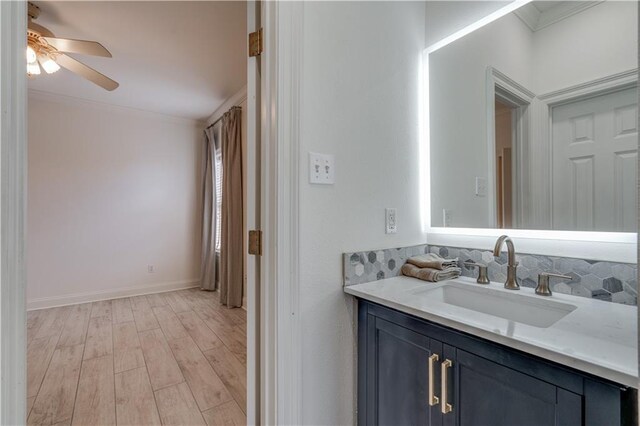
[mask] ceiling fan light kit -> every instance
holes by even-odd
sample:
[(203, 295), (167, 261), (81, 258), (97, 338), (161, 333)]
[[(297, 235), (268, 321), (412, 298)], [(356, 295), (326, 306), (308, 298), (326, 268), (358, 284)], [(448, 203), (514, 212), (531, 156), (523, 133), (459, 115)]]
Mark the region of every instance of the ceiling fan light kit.
[(26, 54), (27, 60), (27, 73), (29, 76), (40, 75), (40, 64), (46, 73), (50, 74), (59, 70), (60, 68), (55, 62), (54, 58), (55, 58), (53, 50), (46, 43), (46, 41), (41, 41), (38, 35), (32, 31), (28, 30), (27, 33), (27, 50)]
[(51, 74), (57, 72), (60, 68), (60, 67), (55, 61), (53, 58), (47, 55), (42, 55), (42, 54), (37, 56), (38, 61), (46, 73)]
[(39, 75), (41, 72), (40, 68), (37, 62), (32, 62), (34, 63), (28, 63), (27, 66), (27, 72), (28, 76), (32, 76)]
[(26, 53), (27, 67), (27, 75), (31, 77), (41, 74), (41, 66), (47, 74), (55, 73), (62, 67), (92, 82), (109, 91), (115, 90), (120, 84), (81, 62), (65, 54), (74, 53), (105, 57), (112, 57), (111, 53), (98, 42), (92, 41), (57, 38), (53, 33), (46, 28), (33, 22), (40, 15), (40, 7), (29, 1), (28, 11), (27, 49)]

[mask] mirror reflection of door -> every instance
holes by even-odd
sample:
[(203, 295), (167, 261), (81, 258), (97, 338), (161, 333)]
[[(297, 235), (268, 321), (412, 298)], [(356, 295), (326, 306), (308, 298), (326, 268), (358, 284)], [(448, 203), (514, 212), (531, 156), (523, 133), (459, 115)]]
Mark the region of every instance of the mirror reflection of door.
[(555, 106), (552, 111), (553, 163), (553, 228), (565, 230), (587, 230), (636, 232), (636, 170), (638, 135), (637, 89), (634, 87)]
[(511, 105), (504, 101), (498, 96), (495, 97), (495, 132), (496, 180), (497, 224), (498, 228), (513, 228), (513, 158), (514, 146), (516, 139), (515, 135), (516, 129), (516, 111), (517, 107)]

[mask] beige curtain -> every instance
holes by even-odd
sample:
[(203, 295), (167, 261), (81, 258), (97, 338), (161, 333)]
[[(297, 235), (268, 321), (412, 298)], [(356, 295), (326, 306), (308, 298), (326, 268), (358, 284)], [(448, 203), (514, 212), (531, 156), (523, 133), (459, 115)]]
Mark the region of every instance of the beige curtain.
[(223, 115), (221, 137), (222, 161), (223, 176), (222, 190), (221, 263), (220, 292), (220, 302), (228, 307), (242, 307), (244, 270), (243, 265), (243, 186), (241, 124), (241, 111), (240, 107), (234, 107)]
[(216, 187), (216, 154), (219, 149), (220, 138), (218, 126), (206, 128), (205, 135), (202, 192), (203, 205), (202, 210), (202, 249), (200, 275), (200, 284), (202, 289), (212, 291), (218, 288), (220, 275), (219, 262), (219, 256), (216, 252), (216, 217), (220, 212), (220, 207), (216, 202), (217, 198)]

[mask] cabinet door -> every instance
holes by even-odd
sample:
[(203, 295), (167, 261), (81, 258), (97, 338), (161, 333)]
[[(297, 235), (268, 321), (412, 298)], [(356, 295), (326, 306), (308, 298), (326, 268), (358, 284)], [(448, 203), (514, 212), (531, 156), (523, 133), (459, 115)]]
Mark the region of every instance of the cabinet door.
[(439, 362), (432, 360), (434, 377), (429, 377), (429, 358), (436, 353), (440, 357), (441, 343), (403, 327), (376, 317), (369, 316), (367, 338), (367, 408), (366, 425), (427, 425), (440, 426), (439, 404), (429, 405), (429, 384), (432, 379), (435, 396), (439, 395)]
[[(566, 390), (464, 351), (457, 348), (452, 380), (454, 384), (454, 408), (452, 413), (445, 415), (445, 424), (455, 424), (459, 426), (543, 426), (582, 425), (582, 397)], [(452, 423), (450, 414), (454, 414)], [(446, 347), (445, 353), (450, 352)]]

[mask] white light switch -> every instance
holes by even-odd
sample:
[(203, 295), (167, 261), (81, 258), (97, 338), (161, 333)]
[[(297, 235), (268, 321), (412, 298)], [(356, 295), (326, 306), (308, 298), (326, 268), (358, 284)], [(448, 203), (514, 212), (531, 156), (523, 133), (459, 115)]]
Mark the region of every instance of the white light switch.
[(329, 154), (322, 154), (309, 152), (309, 181), (313, 184), (335, 184), (335, 163), (334, 156)]
[(387, 208), (385, 209), (385, 213), (386, 221), (385, 219), (386, 229), (386, 233), (389, 234), (395, 234), (397, 231), (397, 213), (395, 208)]
[(486, 197), (487, 193), (487, 186), (486, 179), (482, 177), (476, 177), (475, 180), (475, 195), (479, 197)]

